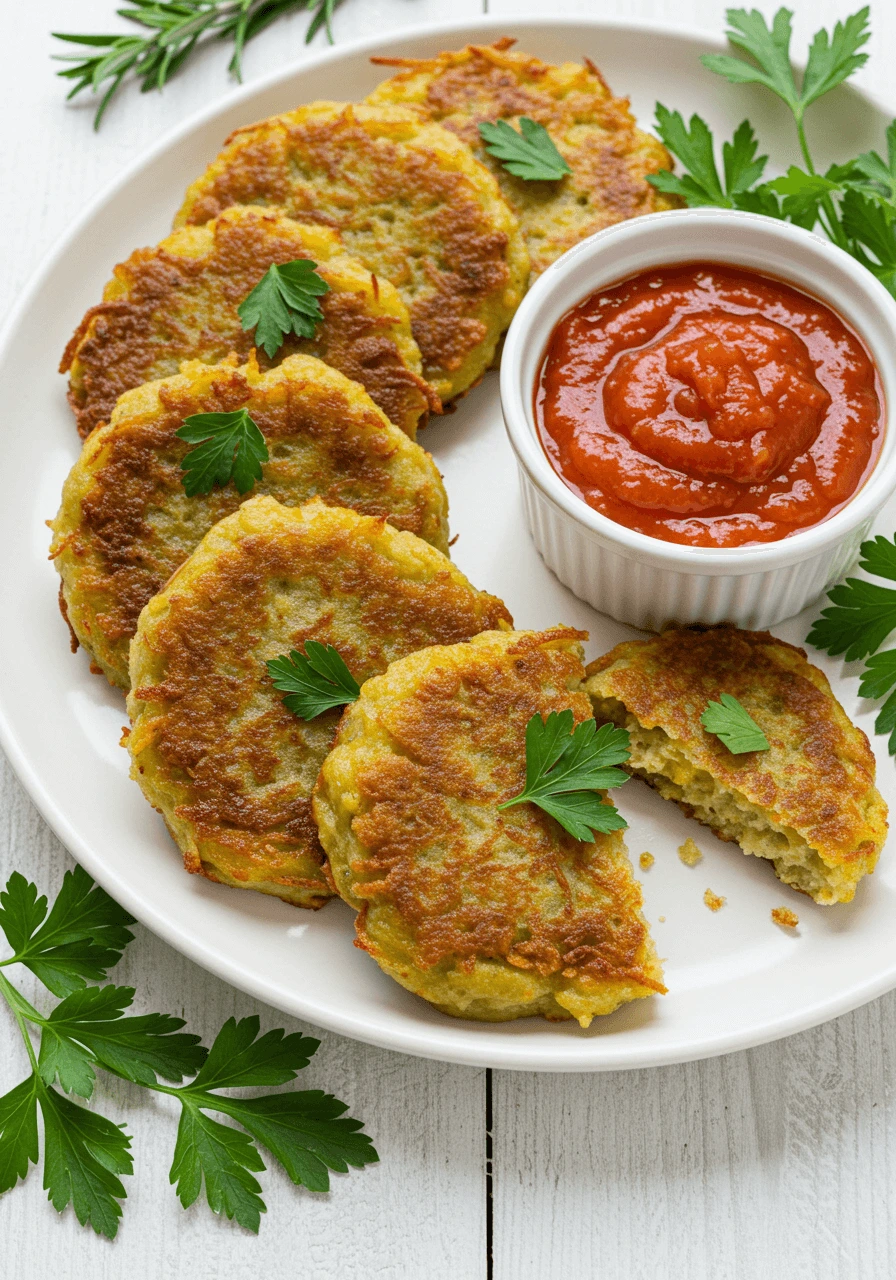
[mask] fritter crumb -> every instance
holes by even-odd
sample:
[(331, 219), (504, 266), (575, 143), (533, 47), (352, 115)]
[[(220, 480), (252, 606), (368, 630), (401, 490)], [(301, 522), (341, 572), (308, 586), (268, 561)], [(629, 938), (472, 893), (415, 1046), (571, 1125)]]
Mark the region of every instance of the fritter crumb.
[(639, 858), (639, 864), (642, 869), (646, 870), (653, 866), (655, 862), (654, 856), (649, 852), (643, 852)]
[(788, 908), (784, 907), (778, 907), (771, 910), (771, 918), (774, 923), (785, 928), (796, 928), (799, 923), (799, 918), (795, 912)]
[(678, 849), (678, 855), (682, 863), (690, 867), (697, 865), (702, 860), (703, 854), (692, 838), (688, 837), (685, 841)]
[(707, 888), (704, 893), (703, 899), (705, 904), (711, 911), (716, 912), (727, 902), (725, 897), (714, 894), (711, 890)]

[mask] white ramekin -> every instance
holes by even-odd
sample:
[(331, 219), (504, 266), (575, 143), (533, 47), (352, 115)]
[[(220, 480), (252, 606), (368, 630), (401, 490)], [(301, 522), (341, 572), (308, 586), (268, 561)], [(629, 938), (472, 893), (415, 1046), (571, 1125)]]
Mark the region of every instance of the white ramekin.
[[(574, 593), (605, 614), (643, 629), (660, 629), (665, 623), (730, 622), (746, 628), (763, 628), (792, 615), (820, 596), (855, 560), (872, 521), (896, 487), (896, 424), (896, 302), (867, 269), (832, 243), (797, 227), (759, 215), (716, 209), (668, 211), (623, 222), (580, 243), (550, 266), (528, 292), (508, 331), (501, 363), (501, 398), (506, 428), (519, 465), (524, 507), (534, 541), (546, 564)], [(689, 261), (723, 262), (767, 273), (802, 289), (830, 305), (863, 340), (877, 366), (884, 393), (884, 438), (876, 465), (863, 486), (843, 509), (820, 525), (773, 543), (726, 549), (687, 547), (632, 531), (589, 507), (565, 485), (549, 463), (536, 431), (532, 396), (549, 337), (558, 319), (596, 290), (656, 266)]]

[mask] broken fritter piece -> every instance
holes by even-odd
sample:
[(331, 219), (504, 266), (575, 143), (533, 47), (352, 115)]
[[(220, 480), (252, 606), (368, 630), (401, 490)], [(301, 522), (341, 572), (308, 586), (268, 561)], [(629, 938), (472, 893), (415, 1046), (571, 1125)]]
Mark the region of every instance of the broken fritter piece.
[(502, 810), (497, 806), (521, 791), (526, 773), (526, 725), (531, 717), (571, 708), (577, 722), (591, 718), (591, 707), (582, 690), (581, 632), (559, 627), (547, 632), (486, 632), (467, 643), (421, 650), (368, 681), (342, 720), (335, 746), (323, 765), (312, 806), (338, 893), (357, 910), (357, 941), (394, 980), (450, 1015), (495, 1022), (537, 1015), (553, 1020), (576, 1018), (582, 1026), (628, 1001), (664, 991), (661, 968), (641, 910), (641, 897), (620, 832), (597, 834), (593, 843), (580, 843), (542, 810), (529, 803)]
[[(648, 640), (624, 642), (589, 667), (587, 686), (598, 722), (608, 720), (629, 730), (632, 756), (625, 767), (726, 840), (738, 843), (745, 853), (770, 859), (779, 878), (824, 905), (852, 900), (859, 880), (874, 869), (887, 831), (887, 808), (875, 785), (875, 762), (866, 735), (850, 722), (823, 673), (807, 661), (805, 652), (766, 633), (720, 627), (671, 629)], [(725, 692), (737, 699), (766, 735), (770, 750), (733, 754), (699, 722), (708, 702)]]
[[(529, 249), (533, 278), (574, 244), (607, 226), (638, 215), (679, 206), (679, 200), (654, 190), (645, 176), (674, 166), (667, 149), (654, 137), (638, 129), (626, 99), (614, 98), (597, 68), (589, 60), (552, 65), (522, 52), (512, 51), (513, 39), (505, 38), (490, 46), (471, 46), (426, 60), (375, 58), (373, 62), (402, 67), (398, 74), (383, 82), (366, 100), (371, 105), (401, 104), (423, 108), (430, 118), (458, 135), (495, 174), (505, 199), (518, 218)], [(573, 172), (558, 181), (529, 181), (509, 175), (500, 162), (486, 152), (477, 126), (504, 119), (518, 130), (519, 117), (528, 117), (544, 127)]]

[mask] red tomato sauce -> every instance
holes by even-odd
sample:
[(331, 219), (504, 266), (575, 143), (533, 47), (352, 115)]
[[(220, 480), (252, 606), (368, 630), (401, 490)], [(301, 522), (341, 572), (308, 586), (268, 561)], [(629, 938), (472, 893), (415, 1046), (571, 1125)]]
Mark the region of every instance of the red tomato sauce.
[(665, 540), (699, 546), (729, 547), (777, 540), (826, 520), (852, 497), (873, 468), (882, 439), (882, 396), (874, 364), (861, 341), (829, 307), (783, 282), (747, 270), (701, 262), (651, 270), (591, 295), (559, 321), (551, 335), (535, 394), (536, 421), (547, 456), (565, 483), (589, 505), (624, 526)]

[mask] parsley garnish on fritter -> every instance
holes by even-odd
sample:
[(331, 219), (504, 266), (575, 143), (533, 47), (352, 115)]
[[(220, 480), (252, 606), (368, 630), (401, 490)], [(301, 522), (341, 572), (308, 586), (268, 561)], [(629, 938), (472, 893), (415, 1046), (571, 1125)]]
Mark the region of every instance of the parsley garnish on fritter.
[(546, 129), (531, 119), (521, 116), (519, 132), (504, 120), (479, 124), (479, 132), (486, 146), (486, 151), (500, 161), (508, 173), (525, 180), (556, 181), (572, 172), (570, 167), (557, 149)]
[(748, 752), (769, 750), (769, 742), (760, 727), (733, 695), (722, 692), (718, 702), (710, 700), (700, 719), (701, 724), (707, 732), (717, 737), (732, 754), (742, 754)]
[(215, 485), (224, 486), (232, 480), (240, 494), (250, 491), (262, 475), (261, 464), (269, 460), (269, 453), (262, 433), (245, 408), (230, 412), (195, 414), (186, 418), (175, 434), (180, 438), (198, 446), (187, 453), (182, 463), (182, 483), (187, 496), (209, 493)]
[(573, 712), (568, 709), (561, 712), (551, 712), (545, 720), (538, 713), (531, 717), (526, 727), (526, 780), (522, 793), (498, 806), (503, 809), (529, 800), (549, 814), (575, 839), (591, 842), (595, 832), (606, 833), (625, 828), (627, 824), (612, 804), (606, 802), (600, 792), (628, 781), (628, 774), (616, 767), (629, 757), (629, 736), (625, 730), (606, 723), (598, 729), (593, 718), (574, 725)]
[(302, 719), (311, 720), (326, 711), (356, 701), (361, 689), (335, 647), (308, 639), (304, 646), (304, 653), (296, 650), (268, 661), (266, 666), (275, 688), (287, 695), (283, 700), (286, 708)]
[(291, 331), (301, 338), (313, 339), (317, 325), (324, 319), (318, 298), (329, 292), (329, 286), (316, 272), (316, 263), (307, 259), (299, 259), (283, 264), (272, 264), (237, 309), (243, 330), (255, 329), (255, 343), (264, 349), (269, 358), (273, 358)]

